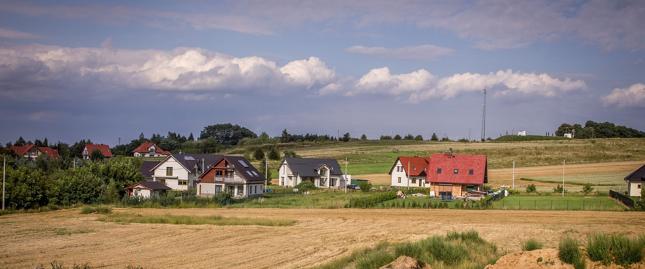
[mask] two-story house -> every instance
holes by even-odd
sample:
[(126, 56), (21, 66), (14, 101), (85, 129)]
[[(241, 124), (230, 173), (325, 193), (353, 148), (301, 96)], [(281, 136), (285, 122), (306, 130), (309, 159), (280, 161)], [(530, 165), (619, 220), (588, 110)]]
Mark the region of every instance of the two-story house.
[(335, 159), (298, 158), (285, 158), (282, 162), (279, 169), (279, 186), (294, 187), (304, 181), (309, 181), (319, 188), (344, 188), (347, 184), (348, 186), (351, 179), (351, 176), (343, 174), (339, 164)]
[(200, 175), (214, 164), (221, 160), (223, 156), (219, 155), (205, 154), (171, 154), (150, 169), (151, 173), (151, 177), (153, 181), (158, 181), (164, 184), (174, 190), (184, 191), (195, 187), (197, 183), (199, 175)]
[(158, 146), (155, 143), (148, 141), (141, 143), (137, 148), (136, 147), (133, 151), (133, 156), (136, 157), (164, 157), (170, 155), (170, 152), (167, 151)]
[[(391, 186), (402, 187), (426, 187), (426, 171), (428, 166), (429, 160), (428, 158), (415, 156), (413, 157), (402, 156), (397, 158), (389, 173), (391, 176)], [(428, 188), (429, 184), (427, 184)]]
[(199, 176), (200, 181), (197, 185), (197, 195), (204, 196), (210, 196), (224, 192), (230, 193), (234, 198), (241, 198), (259, 195), (263, 194), (266, 180), (249, 161), (243, 157), (235, 156), (223, 156), (221, 159)]

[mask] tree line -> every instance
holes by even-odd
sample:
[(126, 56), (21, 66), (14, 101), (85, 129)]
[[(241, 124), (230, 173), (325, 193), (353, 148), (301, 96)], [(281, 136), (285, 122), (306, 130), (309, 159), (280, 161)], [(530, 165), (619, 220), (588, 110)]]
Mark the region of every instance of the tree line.
[(559, 126), (555, 132), (556, 136), (564, 136), (565, 133), (569, 133), (573, 134), (575, 138), (585, 139), (594, 138), (638, 138), (645, 137), (645, 132), (624, 126), (619, 125), (609, 122), (601, 122), (587, 121), (584, 126), (576, 123), (572, 124), (564, 123)]

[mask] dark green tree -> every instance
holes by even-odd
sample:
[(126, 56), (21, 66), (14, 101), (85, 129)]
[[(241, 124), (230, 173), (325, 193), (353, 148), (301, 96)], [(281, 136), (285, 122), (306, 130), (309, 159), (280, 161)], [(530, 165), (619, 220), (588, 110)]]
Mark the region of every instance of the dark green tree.
[(272, 147), (269, 152), (268, 154), (268, 158), (272, 160), (278, 160), (280, 159), (280, 155), (278, 151), (275, 147)]
[(423, 136), (419, 135), (417, 135), (414, 139), (414, 140), (419, 141), (423, 141)]
[(403, 138), (398, 134), (397, 133), (394, 137), (394, 140), (400, 140)]
[(362, 134), (360, 138), (360, 139), (364, 141), (367, 140), (367, 136), (364, 134)]
[(204, 127), (204, 128), (200, 135), (200, 139), (213, 138), (220, 144), (230, 146), (237, 145), (240, 140), (244, 138), (257, 138), (256, 134), (250, 130), (244, 127), (227, 123), (225, 124), (217, 124)]
[(22, 146), (26, 145), (26, 141), (24, 140), (22, 136), (20, 136), (16, 141), (14, 144), (14, 146)]
[(91, 152), (90, 159), (93, 161), (103, 160), (105, 158), (101, 152), (98, 149)]
[(435, 134), (437, 133), (433, 133), (430, 140), (433, 141), (437, 141), (439, 140), (437, 135)]
[(284, 129), (281, 134), (280, 140), (283, 144), (284, 143), (290, 142), (290, 135), (287, 130), (288, 129)]
[(265, 155), (261, 148), (257, 148), (254, 152), (253, 154), (253, 158), (257, 160), (263, 160), (265, 156)]
[(343, 135), (342, 140), (344, 142), (346, 142), (350, 141), (351, 137), (350, 133), (348, 132)]

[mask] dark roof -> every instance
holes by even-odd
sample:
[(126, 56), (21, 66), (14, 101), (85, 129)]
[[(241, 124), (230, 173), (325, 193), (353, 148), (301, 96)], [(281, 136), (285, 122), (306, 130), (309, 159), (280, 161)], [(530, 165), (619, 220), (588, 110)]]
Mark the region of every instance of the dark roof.
[(626, 175), (625, 180), (634, 181), (645, 181), (645, 165), (642, 166), (627, 176)]
[(156, 181), (142, 181), (128, 187), (128, 189), (132, 189), (138, 185), (140, 185), (148, 189), (153, 190), (168, 190), (172, 189), (168, 187), (164, 184), (160, 182)]
[(266, 180), (264, 176), (247, 160), (243, 157), (239, 156), (224, 156), (228, 161), (229, 163), (234, 165), (236, 171), (244, 177), (248, 181), (262, 181), (262, 182)]
[(304, 158), (285, 158), (286, 163), (290, 169), (294, 174), (298, 174), (302, 177), (313, 177), (318, 176), (317, 171), (321, 166), (325, 165), (330, 168), (330, 175), (342, 175), (342, 171), (336, 159), (326, 159)]
[[(204, 154), (172, 154), (171, 156), (175, 158), (179, 162), (192, 173), (195, 171), (195, 167), (199, 167), (198, 171), (204, 171), (213, 165), (221, 160), (223, 156), (222, 155)], [(201, 169), (203, 159), (204, 169)]]
[(155, 173), (151, 170), (161, 161), (144, 161), (141, 166), (140, 169), (140, 171), (144, 178), (152, 178), (153, 173)]

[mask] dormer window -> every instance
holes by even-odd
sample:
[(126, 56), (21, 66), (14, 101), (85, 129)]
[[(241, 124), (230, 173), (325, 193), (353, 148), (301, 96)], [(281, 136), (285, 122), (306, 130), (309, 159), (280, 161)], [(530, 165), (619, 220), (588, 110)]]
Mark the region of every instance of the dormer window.
[(469, 175), (474, 175), (474, 170), (473, 169), (469, 169), (468, 174)]
[(458, 174), (459, 173), (459, 169), (453, 169), (453, 174)]
[(436, 172), (437, 174), (441, 174), (442, 172), (442, 168), (437, 168)]

